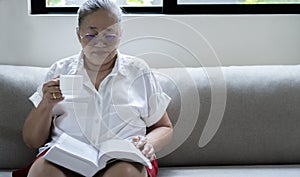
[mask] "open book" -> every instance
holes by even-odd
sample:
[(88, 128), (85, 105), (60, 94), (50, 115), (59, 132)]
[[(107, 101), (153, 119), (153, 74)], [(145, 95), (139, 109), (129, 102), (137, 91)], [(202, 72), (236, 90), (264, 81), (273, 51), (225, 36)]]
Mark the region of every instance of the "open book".
[(117, 159), (134, 162), (138, 162), (152, 169), (151, 161), (143, 155), (140, 150), (135, 147), (132, 143), (126, 140), (116, 139), (109, 140), (102, 143), (100, 145), (97, 149), (91, 145), (87, 144), (72, 137), (64, 133), (57, 139), (55, 144), (51, 147), (43, 157), (47, 160), (76, 172), (82, 175), (90, 177), (96, 174), (100, 170), (106, 167), (106, 164)]

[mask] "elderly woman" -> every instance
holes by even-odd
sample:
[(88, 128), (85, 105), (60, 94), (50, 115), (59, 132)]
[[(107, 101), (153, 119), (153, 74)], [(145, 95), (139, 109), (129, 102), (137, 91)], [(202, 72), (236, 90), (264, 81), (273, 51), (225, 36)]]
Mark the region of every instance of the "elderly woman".
[[(12, 176), (45, 177), (57, 177), (80, 176), (80, 175), (63, 167), (54, 164), (40, 157), (55, 143), (56, 138), (63, 133), (67, 134), (77, 139), (95, 146), (103, 141), (113, 138), (118, 138), (131, 141), (146, 157), (150, 159), (153, 165), (152, 170), (138, 163), (119, 160), (109, 164), (106, 168), (98, 172), (95, 176), (108, 177), (154, 177), (157, 173), (157, 162), (154, 154), (169, 143), (173, 132), (173, 128), (166, 111), (170, 98), (164, 93), (147, 65), (140, 59), (120, 54), (117, 50), (121, 35), (121, 9), (115, 4), (108, 0), (87, 0), (80, 8), (78, 12), (78, 20), (77, 35), (82, 48), (80, 54), (59, 61), (52, 65), (46, 77), (45, 81), (30, 98), (34, 105), (23, 126), (23, 137), (27, 146), (34, 148), (39, 148), (39, 153), (31, 165), (23, 169), (14, 171)], [(59, 86), (59, 79), (60, 75), (82, 75), (84, 80), (83, 87), (83, 94), (89, 98), (86, 102), (87, 115), (93, 116), (81, 117), (73, 112), (74, 107), (63, 106), (68, 103)], [(96, 116), (101, 117), (101, 121), (93, 121)], [(81, 122), (86, 119), (84, 126)], [(95, 141), (95, 133), (98, 133)]]

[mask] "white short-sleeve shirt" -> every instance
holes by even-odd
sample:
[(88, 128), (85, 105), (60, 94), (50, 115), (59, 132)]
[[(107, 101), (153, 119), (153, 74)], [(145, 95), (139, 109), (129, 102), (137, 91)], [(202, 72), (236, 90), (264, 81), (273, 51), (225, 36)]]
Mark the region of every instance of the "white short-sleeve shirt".
[[(142, 60), (134, 57), (121, 54), (118, 51), (118, 56), (114, 67), (112, 71), (101, 83), (97, 91), (89, 78), (84, 67), (82, 53), (59, 61), (52, 65), (46, 77), (45, 81), (50, 80), (60, 74), (74, 74), (83, 75), (83, 89), (80, 95), (73, 98), (69, 98), (55, 105), (53, 109), (53, 127), (51, 137), (51, 141), (41, 148), (40, 152), (49, 147), (55, 142), (56, 138), (64, 132), (80, 140), (93, 145), (95, 147), (105, 140), (113, 138), (130, 139), (136, 135), (146, 136), (146, 128), (158, 122), (164, 113), (170, 101), (170, 97), (164, 93), (156, 79), (147, 64)], [(35, 93), (30, 98), (36, 108), (42, 99), (42, 85), (40, 85)]]

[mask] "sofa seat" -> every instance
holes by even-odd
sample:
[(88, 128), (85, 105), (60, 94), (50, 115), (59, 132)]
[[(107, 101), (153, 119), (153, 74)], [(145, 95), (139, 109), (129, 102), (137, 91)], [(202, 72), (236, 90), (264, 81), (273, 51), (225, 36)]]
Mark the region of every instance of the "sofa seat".
[[(258, 164), (254, 166), (223, 166), (189, 167), (160, 167), (158, 177), (300, 177), (300, 165), (274, 165), (270, 166), (264, 165), (259, 166)], [(8, 170), (0, 170), (0, 177), (11, 177), (11, 172)]]
[(5, 170), (1, 169), (0, 172), (0, 177), (11, 177), (11, 170)]
[(176, 167), (160, 168), (158, 177), (300, 177), (300, 165), (274, 165), (270, 166), (264, 165), (258, 166), (218, 166), (196, 167)]

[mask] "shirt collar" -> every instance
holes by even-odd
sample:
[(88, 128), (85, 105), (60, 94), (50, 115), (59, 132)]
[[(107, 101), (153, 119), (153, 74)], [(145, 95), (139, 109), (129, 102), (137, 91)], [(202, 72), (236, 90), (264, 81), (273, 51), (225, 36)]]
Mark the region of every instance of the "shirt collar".
[[(117, 58), (114, 66), (110, 75), (117, 75), (119, 73), (124, 76), (126, 76), (126, 69), (124, 65), (125, 61), (124, 62), (124, 58), (121, 53), (117, 49)], [(83, 51), (82, 49), (78, 55), (78, 57), (69, 73), (69, 74), (73, 74), (80, 73), (84, 70), (85, 70), (84, 65), (83, 55)]]
[(113, 69), (111, 73), (113, 75), (117, 75), (115, 74), (119, 73), (124, 76), (126, 76), (126, 68), (124, 66), (124, 58), (121, 53), (117, 50), (117, 57), (114, 68)]

